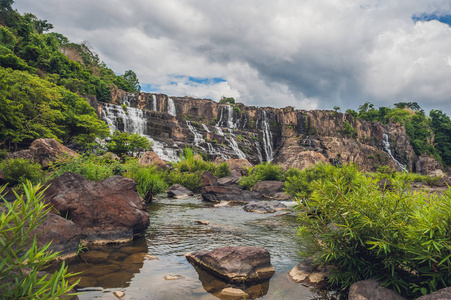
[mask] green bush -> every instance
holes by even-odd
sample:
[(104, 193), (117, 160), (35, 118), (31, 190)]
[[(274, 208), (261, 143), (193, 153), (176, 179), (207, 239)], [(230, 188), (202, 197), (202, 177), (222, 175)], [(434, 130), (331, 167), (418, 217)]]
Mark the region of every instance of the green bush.
[(429, 196), (422, 192), (410, 192), (406, 178), (393, 181), (393, 189), (382, 191), (378, 188), (377, 180), (356, 172), (351, 181), (338, 172), (334, 172), (329, 176), (311, 182), (309, 201), (304, 203), (299, 214), (299, 234), (304, 240), (304, 245), (310, 246), (304, 255), (314, 257), (317, 264), (332, 266), (329, 282), (342, 288), (348, 288), (356, 281), (373, 278), (407, 297), (416, 297), (450, 285), (451, 281), (451, 190), (442, 195)]
[(172, 172), (167, 173), (166, 178), (166, 182), (171, 186), (175, 184), (179, 184), (194, 192), (198, 192), (200, 190), (201, 176), (202, 172), (188, 173), (182, 172), (175, 170), (170, 171)]
[(216, 167), (214, 174), (214, 175), (219, 178), (225, 177), (230, 175), (231, 172), (228, 164), (226, 163), (228, 162), (224, 162), (220, 164)]
[[(64, 263), (59, 270), (52, 274), (42, 275), (42, 271), (52, 262), (58, 258), (58, 253), (47, 251), (51, 243), (47, 244), (41, 248), (38, 247), (34, 231), (45, 218), (51, 207), (43, 202), (43, 191), (40, 185), (33, 186), (29, 181), (22, 186), (25, 192), (25, 198), (17, 194), (14, 202), (3, 201), (0, 205), (0, 241), (2, 246), (0, 250), (1, 263), (0, 272), (0, 293), (3, 299), (59, 299), (63, 296), (69, 296), (69, 292), (79, 281), (70, 286), (67, 279), (73, 275), (68, 273)], [(1, 195), (5, 187), (0, 189)]]
[(32, 163), (31, 161), (21, 158), (15, 159), (8, 159), (0, 162), (0, 168), (4, 174), (7, 182), (12, 186), (16, 185), (20, 183), (24, 183), (28, 180), (33, 183), (39, 183), (44, 179), (41, 165), (37, 163)]
[(271, 180), (282, 181), (285, 179), (283, 169), (282, 167), (269, 163), (265, 162), (261, 164), (254, 167), (249, 168), (247, 172), (248, 175), (240, 179), (239, 184), (247, 189), (251, 189), (256, 183), (260, 181)]
[(138, 193), (144, 198), (148, 191), (154, 196), (165, 191), (168, 187), (168, 185), (165, 181), (163, 174), (158, 170), (156, 166), (152, 166), (150, 167), (136, 167), (123, 175), (125, 176), (134, 179), (136, 183)]
[(209, 171), (214, 173), (216, 169), (215, 163), (204, 161), (199, 155), (195, 155), (194, 151), (190, 148), (186, 147), (180, 157), (180, 161), (173, 164), (174, 169), (176, 169), (181, 172), (188, 172)]

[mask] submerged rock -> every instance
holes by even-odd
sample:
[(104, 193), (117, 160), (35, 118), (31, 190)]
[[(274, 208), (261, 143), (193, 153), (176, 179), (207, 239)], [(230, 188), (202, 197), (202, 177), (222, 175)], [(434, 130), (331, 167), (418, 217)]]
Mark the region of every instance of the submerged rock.
[(168, 197), (171, 198), (178, 199), (185, 198), (191, 196), (195, 195), (194, 194), (193, 192), (183, 186), (179, 184), (176, 184), (168, 188), (167, 193)]
[(203, 200), (213, 202), (229, 201), (245, 203), (252, 201), (259, 200), (262, 198), (260, 194), (255, 192), (243, 190), (241, 188), (233, 186), (207, 186), (203, 188), (201, 193)]
[(150, 223), (148, 214), (145, 211), (146, 208), (143, 200), (136, 191), (136, 183), (131, 179), (119, 176), (114, 176), (99, 182), (90, 181), (77, 173), (67, 172), (59, 177), (48, 182), (48, 187), (44, 194), (44, 200), (52, 205), (54, 209), (53, 213), (58, 213), (63, 217), (69, 219), (81, 229), (85, 240), (89, 243), (100, 243), (123, 242), (131, 241), (135, 235), (142, 234)]
[(287, 210), (288, 208), (285, 204), (275, 201), (267, 202), (269, 201), (253, 201), (243, 207), (244, 210), (249, 212), (262, 213), (273, 213), (278, 211)]
[[(348, 296), (348, 300), (405, 300), (405, 298), (399, 295), (393, 291), (382, 286), (375, 280), (362, 280), (364, 281), (359, 281), (353, 284), (350, 288)], [(430, 298), (433, 299), (441, 299), (439, 298)]]
[(209, 273), (219, 278), (231, 283), (238, 284), (256, 283), (263, 282), (269, 279), (274, 275), (275, 271), (270, 261), (270, 255), (268, 251), (259, 247), (242, 247), (222, 247), (209, 252), (205, 251), (194, 252), (185, 254), (185, 256), (190, 263), (203, 269)]

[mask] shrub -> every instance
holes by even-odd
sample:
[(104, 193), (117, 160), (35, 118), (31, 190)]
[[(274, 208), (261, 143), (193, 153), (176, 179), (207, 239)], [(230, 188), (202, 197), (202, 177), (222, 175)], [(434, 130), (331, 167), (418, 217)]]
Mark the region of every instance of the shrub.
[(24, 183), (28, 180), (34, 184), (38, 183), (44, 179), (41, 165), (22, 158), (18, 158), (16, 159), (8, 159), (4, 161), (0, 162), (0, 168), (4, 174), (7, 182), (11, 185), (16, 185), (20, 183)]
[(322, 265), (332, 265), (330, 282), (343, 288), (348, 288), (356, 281), (372, 278), (408, 297), (416, 297), (450, 285), (451, 280), (451, 254), (450, 250), (451, 214), (451, 191), (449, 190), (443, 195), (430, 197), (422, 192), (411, 193), (405, 178), (393, 181), (393, 189), (382, 191), (378, 189), (377, 180), (359, 173), (355, 174), (351, 190), (349, 180), (336, 171), (330, 176), (311, 182), (311, 194), (299, 214), (299, 234), (310, 247), (303, 255), (314, 255), (316, 263)]
[[(42, 275), (42, 271), (53, 261), (58, 258), (58, 253), (47, 251), (50, 243), (38, 249), (36, 237), (33, 232), (44, 219), (51, 208), (43, 200), (43, 191), (40, 185), (33, 186), (28, 180), (23, 186), (26, 198), (16, 194), (16, 200), (12, 202), (3, 201), (0, 205), (0, 241), (2, 245), (0, 252), (1, 257), (0, 280), (0, 293), (3, 299), (58, 299), (62, 296), (69, 296), (69, 291), (79, 282), (69, 285), (67, 279), (73, 275), (68, 273), (64, 263), (59, 270), (52, 274)], [(1, 195), (5, 187), (0, 189)]]
[(230, 175), (231, 172), (228, 164), (226, 163), (228, 162), (224, 162), (220, 164), (219, 164), (216, 169), (214, 175), (219, 178), (225, 177)]
[(167, 173), (166, 180), (167, 183), (171, 186), (175, 184), (179, 184), (194, 192), (198, 192), (200, 190), (201, 176), (201, 172), (190, 173), (186, 173), (175, 170), (170, 171), (172, 172)]
[(252, 168), (248, 169), (248, 175), (240, 179), (239, 184), (247, 189), (251, 189), (256, 183), (260, 181), (271, 180), (284, 181), (284, 175), (283, 168), (280, 166), (265, 162)]
[(135, 180), (137, 186), (137, 190), (139, 194), (144, 198), (148, 191), (154, 196), (165, 191), (168, 187), (168, 185), (165, 181), (162, 172), (158, 171), (157, 166), (153, 166), (149, 167), (136, 167), (131, 170), (124, 175)]
[(181, 172), (186, 172), (209, 171), (214, 173), (217, 167), (211, 162), (207, 162), (203, 160), (200, 156), (194, 154), (193, 149), (186, 147), (180, 157), (180, 161), (173, 164), (173, 167)]

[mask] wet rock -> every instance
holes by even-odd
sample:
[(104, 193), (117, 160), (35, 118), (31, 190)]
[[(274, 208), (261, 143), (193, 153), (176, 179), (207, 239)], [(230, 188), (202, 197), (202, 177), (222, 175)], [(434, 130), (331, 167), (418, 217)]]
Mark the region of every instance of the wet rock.
[(416, 299), (419, 300), (444, 300), (451, 299), (451, 287), (447, 287), (439, 290), (431, 294), (422, 296)]
[[(359, 281), (353, 284), (350, 288), (348, 296), (348, 300), (405, 300), (405, 298), (399, 295), (391, 290), (381, 286), (376, 280), (362, 280), (364, 281)], [(437, 299), (436, 297), (432, 299)]]
[(211, 223), (209, 221), (203, 220), (200, 220), (196, 221), (196, 224), (203, 225), (208, 225)]
[(164, 278), (166, 280), (178, 280), (183, 278), (185, 277), (181, 275), (177, 275), (167, 274), (169, 275), (165, 275)]
[(154, 152), (152, 151), (148, 151), (144, 153), (139, 160), (139, 163), (144, 166), (152, 165), (156, 165), (159, 169), (163, 169), (163, 170), (168, 168), (167, 164)]
[(221, 296), (228, 297), (236, 298), (241, 299), (246, 299), (250, 296), (247, 293), (240, 289), (231, 287), (227, 287), (229, 288), (225, 288), (220, 292)]
[(245, 211), (259, 213), (263, 213), (261, 214), (267, 213), (271, 213), (284, 210), (287, 210), (288, 208), (285, 204), (275, 201), (270, 202), (266, 201), (252, 201), (244, 206), (243, 208)]
[(232, 186), (207, 186), (202, 189), (201, 195), (203, 200), (213, 202), (230, 201), (242, 203), (247, 203), (251, 201), (260, 200), (262, 198), (260, 194), (255, 192), (243, 190), (240, 188)]
[(238, 184), (240, 177), (236, 176), (225, 176), (227, 177), (220, 178), (217, 180), (217, 184), (220, 186), (238, 185), (236, 184)]
[(207, 186), (216, 186), (218, 181), (218, 180), (214, 175), (214, 174), (208, 171), (204, 171), (201, 177), (201, 182), (200, 186), (202, 187)]
[(48, 182), (48, 187), (44, 194), (44, 198), (46, 202), (51, 204), (55, 210), (77, 225), (82, 230), (85, 240), (89, 243), (99, 243), (122, 242), (131, 241), (135, 235), (141, 234), (146, 230), (149, 225), (149, 217), (145, 210), (145, 204), (143, 200), (136, 191), (136, 186), (133, 180), (124, 177), (116, 176), (111, 177), (100, 182), (91, 181), (78, 174), (67, 172), (59, 177)]
[(34, 162), (41, 164), (42, 167), (46, 168), (59, 157), (65, 155), (70, 157), (74, 157), (78, 156), (78, 154), (60, 143), (53, 139), (37, 139), (33, 141), (28, 150), (23, 150), (8, 154), (8, 158), (21, 158), (28, 159)]
[(80, 253), (80, 258), (85, 262), (97, 264), (98, 263), (104, 262), (108, 259), (109, 255), (108, 253), (102, 251), (92, 250), (81, 254)]
[(195, 195), (194, 194), (193, 192), (183, 186), (179, 184), (176, 184), (168, 188), (167, 193), (168, 197), (171, 198), (178, 199), (185, 198), (191, 196)]
[(294, 198), (284, 192), (285, 183), (281, 181), (262, 181), (257, 183), (251, 188), (251, 191), (254, 191), (260, 193), (263, 197), (273, 199), (282, 200), (286, 200)]
[(289, 276), (292, 280), (296, 282), (309, 283), (316, 285), (324, 282), (329, 275), (328, 271), (324, 268), (314, 265), (313, 260), (311, 259), (305, 259), (297, 265), (289, 272)]
[(222, 247), (209, 252), (205, 251), (194, 252), (185, 254), (185, 256), (190, 263), (203, 269), (209, 273), (228, 282), (236, 284), (256, 283), (263, 282), (269, 279), (274, 275), (275, 271), (270, 262), (270, 255), (268, 251), (259, 247)]
[(59, 215), (55, 214), (48, 214), (46, 218), (33, 232), (36, 234), (38, 247), (41, 247), (51, 242), (49, 250), (59, 252), (62, 258), (68, 258), (76, 255), (79, 249), (79, 244), (83, 236), (82, 229), (70, 220), (66, 219)]

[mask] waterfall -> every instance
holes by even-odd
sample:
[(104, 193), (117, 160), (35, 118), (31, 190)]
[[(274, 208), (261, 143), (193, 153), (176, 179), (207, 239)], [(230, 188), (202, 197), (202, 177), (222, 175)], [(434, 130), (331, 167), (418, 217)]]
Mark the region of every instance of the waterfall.
[(186, 123), (191, 132), (193, 133), (194, 137), (194, 143), (197, 147), (199, 144), (200, 143), (205, 143), (205, 141), (202, 135), (198, 132), (197, 131), (192, 125), (190, 121), (186, 120)]
[(246, 157), (244, 153), (240, 150), (238, 145), (237, 143), (231, 135), (230, 138), (230, 139), (226, 137), (225, 138), (226, 141), (228, 141), (230, 146), (237, 156), (241, 159), (246, 159)]
[(270, 130), (269, 119), (266, 114), (266, 110), (262, 110), (262, 122), (263, 140), (263, 144), (266, 155), (267, 161), (270, 162), (273, 160), (273, 156), (274, 156), (273, 152), (272, 141), (272, 134)]
[(157, 111), (157, 100), (155, 95), (152, 95), (153, 103), (152, 101), (153, 107), (153, 111)]
[(257, 149), (257, 153), (260, 163), (264, 162), (263, 161), (263, 159), (260, 148), (260, 145), (258, 141), (254, 141), (255, 147)]
[(108, 103), (105, 103), (102, 110), (102, 119), (105, 120), (109, 127), (111, 132), (118, 130), (119, 123), (123, 123), (125, 127), (123, 131), (132, 134), (136, 133), (145, 136), (152, 144), (152, 150), (162, 159), (168, 161), (178, 161), (179, 159), (176, 149), (168, 148), (162, 143), (155, 140), (153, 138), (146, 134), (147, 130), (147, 119), (144, 114), (143, 110), (131, 107), (127, 107), (126, 111), (120, 106)]
[(176, 112), (175, 105), (173, 99), (168, 97), (168, 113), (173, 116), (176, 117)]
[(224, 134), (222, 130), (219, 126), (215, 126), (216, 131), (218, 135), (223, 136), (224, 136)]
[(204, 124), (202, 124), (203, 128), (209, 133), (210, 133), (210, 131), (206, 125)]
[[(221, 126), (224, 127), (224, 123), (225, 123), (225, 127), (230, 128), (235, 128), (235, 125), (233, 121), (233, 107), (229, 105), (225, 105), (227, 106), (221, 106), (221, 109), (220, 118), (217, 124), (214, 126), (219, 127)], [(224, 117), (224, 116), (224, 107), (227, 112), (225, 118), (227, 120), (223, 121)]]
[(383, 135), (383, 142), (382, 144), (384, 149), (388, 154), (400, 171), (407, 173), (408, 172), (405, 166), (401, 164), (398, 160), (395, 159), (391, 151), (391, 146), (390, 144), (388, 135), (385, 132)]

